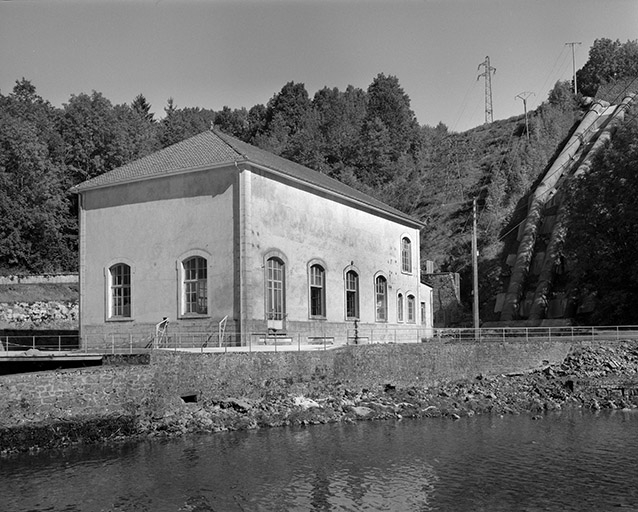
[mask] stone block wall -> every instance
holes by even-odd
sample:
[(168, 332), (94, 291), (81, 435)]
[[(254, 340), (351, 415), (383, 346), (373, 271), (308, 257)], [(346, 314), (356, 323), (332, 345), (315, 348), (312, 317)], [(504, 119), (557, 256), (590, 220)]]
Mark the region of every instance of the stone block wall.
[(213, 401), (233, 397), (259, 398), (271, 393), (307, 395), (323, 386), (339, 383), (354, 390), (392, 384), (396, 386), (432, 386), (443, 382), (527, 370), (562, 361), (571, 349), (571, 343), (536, 342), (526, 343), (438, 344), (382, 345), (349, 346), (327, 351), (302, 352), (205, 354), (155, 351), (149, 365), (106, 366), (93, 368), (0, 376), (0, 426), (9, 426), (55, 419), (68, 419), (96, 415), (143, 413), (153, 415), (161, 415), (185, 395), (196, 395), (201, 401)]
[(29, 373), (0, 376), (0, 426), (15, 426), (53, 420), (65, 420), (89, 417), (125, 414), (134, 412), (149, 399), (153, 371), (150, 366), (104, 366), (90, 368)]

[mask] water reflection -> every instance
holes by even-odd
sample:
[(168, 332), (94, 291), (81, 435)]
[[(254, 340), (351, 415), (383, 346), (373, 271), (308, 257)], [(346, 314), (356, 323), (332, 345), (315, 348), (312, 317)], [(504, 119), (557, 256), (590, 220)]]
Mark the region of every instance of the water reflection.
[(449, 510), (462, 511), (619, 510), (638, 510), (637, 436), (638, 414), (629, 412), (597, 416), (579, 412), (548, 416), (537, 422), (526, 416), (468, 418), (455, 422), (444, 420), (377, 422), (194, 436), (177, 440), (146, 442), (109, 447), (76, 448), (44, 454), (0, 460), (0, 511), (98, 511), (102, 512), (177, 511), (351, 511), (374, 510), (409, 511)]

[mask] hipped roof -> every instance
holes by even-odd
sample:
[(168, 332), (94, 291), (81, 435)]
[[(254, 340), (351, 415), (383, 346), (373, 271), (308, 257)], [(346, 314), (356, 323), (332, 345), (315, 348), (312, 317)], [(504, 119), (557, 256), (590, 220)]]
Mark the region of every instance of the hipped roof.
[(263, 169), (268, 170), (292, 179), (368, 206), (407, 221), (410, 225), (423, 226), (420, 221), (378, 200), (326, 175), (276, 155), (216, 130), (208, 130), (197, 135), (74, 186), (70, 191), (80, 193), (89, 190), (159, 177), (171, 174), (241, 163), (253, 164)]

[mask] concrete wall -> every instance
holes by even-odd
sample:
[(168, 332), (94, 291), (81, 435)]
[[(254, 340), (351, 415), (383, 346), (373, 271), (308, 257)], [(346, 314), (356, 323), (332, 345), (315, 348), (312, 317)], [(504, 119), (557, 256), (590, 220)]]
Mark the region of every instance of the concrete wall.
[(183, 395), (197, 394), (201, 400), (245, 397), (258, 398), (273, 390), (304, 395), (309, 393), (317, 383), (340, 383), (355, 390), (393, 384), (397, 386), (430, 386), (447, 381), (526, 370), (562, 361), (570, 350), (572, 344), (553, 342), (529, 343), (440, 344), (430, 343), (407, 345), (373, 345), (312, 352), (201, 354), (165, 352), (153, 352), (150, 365), (132, 366), (111, 366), (83, 369), (0, 376), (0, 426), (34, 423), (48, 419), (61, 419), (97, 415), (142, 412), (160, 414)]

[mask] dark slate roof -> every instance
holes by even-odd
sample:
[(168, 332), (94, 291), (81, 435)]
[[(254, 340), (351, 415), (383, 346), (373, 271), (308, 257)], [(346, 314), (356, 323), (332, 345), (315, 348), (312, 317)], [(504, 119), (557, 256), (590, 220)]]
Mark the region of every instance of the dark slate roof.
[(161, 176), (178, 172), (241, 162), (252, 163), (280, 173), (308, 184), (362, 203), (406, 220), (411, 224), (423, 225), (419, 221), (397, 210), (374, 198), (323, 174), (278, 156), (215, 130), (208, 130), (197, 135), (79, 184), (72, 188), (72, 192), (81, 192), (91, 189)]

